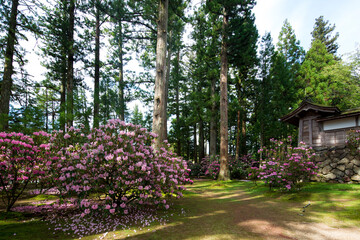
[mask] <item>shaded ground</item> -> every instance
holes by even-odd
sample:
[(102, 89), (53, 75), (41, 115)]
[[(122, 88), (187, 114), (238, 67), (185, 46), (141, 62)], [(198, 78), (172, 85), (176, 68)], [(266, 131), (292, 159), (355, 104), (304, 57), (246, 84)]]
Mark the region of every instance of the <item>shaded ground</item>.
[[(195, 239), (215, 240), (236, 239), (256, 239), (276, 240), (281, 239), (316, 240), (326, 239), (353, 240), (360, 239), (360, 185), (312, 184), (299, 193), (284, 194), (273, 192), (269, 193), (264, 186), (256, 187), (250, 182), (233, 181), (229, 182), (219, 182), (208, 180), (196, 180), (194, 185), (187, 186), (187, 190), (184, 198), (173, 201), (174, 205), (169, 211), (163, 213), (163, 218), (168, 220), (166, 224), (153, 222), (150, 226), (146, 227), (133, 226), (126, 229), (89, 236), (81, 239), (128, 239), (132, 240), (139, 239)], [(63, 234), (53, 234), (50, 226), (34, 218), (36, 222), (28, 221), (0, 221), (0, 239), (73, 239)], [(309, 202), (311, 204), (302, 211)], [(2, 238), (6, 232), (8, 237)], [(13, 236), (12, 232), (19, 232)]]

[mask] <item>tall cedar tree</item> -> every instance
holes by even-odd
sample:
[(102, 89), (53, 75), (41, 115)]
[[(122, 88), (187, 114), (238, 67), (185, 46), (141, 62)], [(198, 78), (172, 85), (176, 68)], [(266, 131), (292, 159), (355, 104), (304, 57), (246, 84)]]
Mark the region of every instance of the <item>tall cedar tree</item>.
[(163, 142), (167, 137), (166, 129), (165, 125), (167, 124), (166, 119), (166, 108), (165, 104), (166, 102), (165, 98), (166, 84), (165, 80), (166, 74), (165, 70), (166, 66), (166, 58), (167, 36), (168, 14), (168, 0), (159, 0), (158, 23), (157, 36), (156, 59), (156, 73), (155, 82), (154, 101), (153, 122), (152, 131), (158, 135), (153, 144), (154, 149), (159, 150)]
[(351, 66), (346, 65), (340, 61), (338, 61), (334, 55), (328, 52), (326, 47), (319, 39), (313, 41), (310, 49), (306, 55), (305, 60), (302, 65), (300, 71), (299, 79), (303, 87), (302, 96), (309, 98), (318, 103), (327, 105), (338, 106), (339, 108), (344, 110), (350, 108), (357, 107), (358, 100), (359, 85), (356, 78), (351, 73)]
[(275, 54), (275, 50), (270, 33), (266, 33), (261, 40), (260, 47), (261, 45), (260, 54), (260, 85), (258, 89), (259, 97), (258, 106), (256, 107), (257, 111), (257, 120), (259, 121), (260, 131), (260, 146), (265, 146), (265, 141), (268, 140), (268, 136), (266, 133), (268, 130), (269, 123), (269, 119), (272, 114), (274, 109), (270, 106), (271, 102), (271, 95), (275, 93), (272, 90), (271, 77), (270, 73), (273, 63), (273, 59)]
[(5, 63), (4, 68), (3, 79), (1, 83), (0, 102), (0, 130), (4, 130), (8, 129), (8, 121), (10, 102), (11, 91), (13, 83), (12, 77), (13, 73), (13, 61), (15, 48), (16, 38), (17, 19), (19, 2), (18, 0), (12, 0), (12, 4), (10, 18), (8, 27), (7, 32), (6, 49), (4, 57), (5, 57)]
[[(75, 51), (76, 47), (74, 38), (75, 28), (75, 0), (68, 1), (58, 1), (52, 6), (41, 5), (45, 13), (42, 19), (41, 24), (44, 34), (41, 36), (44, 44), (42, 48), (42, 63), (47, 69), (45, 84), (49, 87), (60, 92), (60, 104), (59, 115), (60, 129), (65, 130), (65, 125), (72, 126), (74, 119), (74, 90), (75, 85), (74, 76), (74, 71)], [(61, 85), (55, 82), (61, 80)]]
[(305, 58), (305, 51), (300, 44), (301, 41), (297, 40), (294, 30), (286, 18), (279, 34), (277, 46), (277, 50), (280, 55), (278, 59), (284, 58), (287, 64), (289, 69), (290, 75), (286, 80), (284, 79), (283, 81), (288, 81), (290, 87), (286, 94), (288, 97), (284, 103), (289, 107), (295, 108), (296, 104), (302, 101), (302, 96), (299, 95), (298, 90), (299, 89), (301, 90), (302, 86), (299, 85), (297, 79), (301, 65)]
[(212, 61), (208, 59), (208, 48), (207, 50), (208, 39), (206, 29), (212, 28), (206, 18), (206, 15), (203, 8), (201, 8), (194, 14), (193, 25), (195, 26), (192, 35), (192, 39), (196, 42), (191, 46), (194, 54), (192, 54), (189, 62), (191, 71), (189, 84), (193, 90), (191, 94), (189, 95), (193, 111), (190, 114), (190, 122), (194, 129), (193, 133), (194, 147), (194, 161), (196, 162), (204, 158), (204, 129), (206, 124), (205, 108), (209, 99), (206, 87), (207, 87), (208, 70), (209, 66), (206, 64)]
[(215, 156), (217, 152), (217, 134), (219, 114), (218, 108), (219, 104), (219, 93), (218, 89), (219, 85), (220, 65), (220, 56), (219, 51), (221, 44), (221, 40), (220, 36), (222, 27), (222, 20), (221, 16), (211, 11), (205, 5), (201, 5), (196, 11), (193, 18), (194, 31), (192, 33), (192, 38), (194, 41), (192, 48), (193, 54), (190, 59), (191, 83), (193, 86), (194, 91), (189, 95), (192, 107), (191, 119), (193, 122), (198, 123), (199, 135), (199, 159), (203, 158), (204, 154), (204, 140), (208, 135), (209, 143), (209, 152), (210, 156)]
[(283, 55), (290, 67), (292, 72), (293, 72), (293, 77), (291, 80), (293, 81), (296, 76), (303, 61), (305, 56), (305, 50), (301, 47), (300, 42), (296, 37), (295, 33), (292, 27), (287, 19), (286, 18), (279, 34), (277, 46), (277, 51), (281, 54)]
[[(106, 16), (110, 17), (111, 26), (108, 30), (110, 37), (109, 44), (110, 42), (110, 48), (108, 49), (109, 57), (107, 60), (106, 74), (107, 82), (105, 81), (103, 85), (110, 93), (109, 99), (106, 92), (102, 98), (110, 104), (103, 104), (102, 110), (109, 113), (115, 112), (116, 117), (124, 121), (125, 119), (125, 110), (126, 106), (125, 102), (125, 91), (126, 83), (124, 79), (124, 71), (126, 48), (124, 44), (132, 38), (127, 22), (134, 21), (133, 25), (137, 27), (136, 22), (138, 22), (137, 14), (130, 11), (131, 7), (122, 0), (110, 1), (108, 4), (99, 4), (102, 13)], [(114, 89), (110, 88), (113, 85), (117, 87)], [(106, 121), (105, 117), (102, 121)]]
[[(60, 108), (55, 110), (59, 113), (59, 117), (52, 115), (52, 118), (54, 122), (53, 129), (59, 129), (57, 128), (65, 129), (66, 121), (66, 95), (67, 63), (68, 41), (66, 28), (68, 24), (67, 23), (66, 12), (68, 12), (67, 4), (62, 1), (58, 1), (52, 6), (42, 5), (42, 9), (45, 13), (40, 20), (40, 24), (43, 33), (41, 36), (42, 41), (41, 54), (42, 59), (41, 63), (46, 68), (45, 79), (42, 83), (42, 85), (53, 90), (56, 97), (60, 99), (59, 104)], [(55, 127), (55, 119), (59, 119), (59, 127)], [(58, 103), (53, 104), (53, 108), (57, 108)], [(58, 96), (60, 93), (60, 98)]]
[(227, 39), (228, 33), (227, 34), (229, 22), (228, 9), (226, 6), (223, 6), (223, 19), (222, 34), (221, 53), (220, 62), (221, 60), (220, 81), (220, 169), (219, 173), (218, 180), (229, 180), (230, 176), (228, 154), (228, 100), (227, 95), (228, 61), (227, 51), (228, 51)]
[(69, 127), (73, 126), (74, 116), (74, 60), (75, 51), (74, 46), (74, 42), (75, 20), (75, 0), (70, 0), (69, 5), (69, 18), (68, 23), (69, 23), (67, 31), (68, 41), (69, 46), (68, 50), (67, 61), (67, 77), (66, 92), (67, 90), (66, 99), (66, 122), (68, 127)]
[[(26, 52), (24, 48), (20, 45), (24, 45), (24, 41), (28, 41), (28, 36), (25, 32), (29, 32), (37, 37), (39, 33), (39, 30), (37, 22), (37, 7), (33, 4), (26, 3), (16, 0), (6, 0), (1, 2), (0, 13), (0, 30), (3, 34), (0, 34), (0, 64), (3, 64), (3, 70), (0, 74), (0, 131), (9, 128), (9, 124), (15, 123), (12, 118), (17, 113), (11, 113), (10, 108), (10, 103), (14, 103), (21, 106), (18, 110), (12, 108), (24, 117), (27, 106), (35, 110), (33, 99), (34, 86), (29, 76), (24, 68), (27, 61), (24, 57)], [(26, 118), (31, 119), (31, 115)]]
[(93, 121), (93, 127), (95, 128), (99, 127), (99, 121), (100, 95), (100, 13), (101, 15), (100, 8), (100, 2), (101, 1), (97, 0), (95, 2), (95, 16), (96, 20), (95, 25), (95, 53), (94, 70), (95, 74), (94, 75), (94, 102)]
[(181, 126), (180, 111), (182, 107), (181, 99), (181, 86), (184, 82), (182, 61), (183, 51), (185, 47), (183, 43), (182, 38), (185, 28), (185, 24), (188, 20), (184, 15), (184, 11), (187, 7), (188, 1), (180, 1), (176, 3), (172, 1), (169, 7), (169, 27), (170, 31), (168, 41), (167, 70), (166, 72), (168, 95), (167, 111), (168, 115), (175, 115), (175, 119), (173, 119), (169, 133), (169, 142), (175, 144), (176, 153), (180, 156), (182, 151), (182, 147), (186, 134), (181, 130)]
[[(228, 52), (241, 54), (238, 48), (242, 43), (233, 35), (242, 36), (236, 32), (242, 27), (242, 18), (246, 15), (251, 16), (250, 12), (256, 1), (248, 0), (229, 0), (227, 1), (207, 1), (207, 9), (214, 14), (215, 14), (223, 17), (221, 52), (220, 57), (221, 68), (220, 73), (220, 167), (219, 180), (226, 180), (230, 178), (229, 174), (228, 157), (229, 152), (228, 139), (228, 99), (227, 95), (228, 87), (227, 89), (228, 73)], [(233, 59), (241, 56), (234, 56), (236, 57), (231, 57), (229, 62)], [(240, 63), (236, 67), (240, 70)], [(247, 66), (243, 66), (245, 70)]]
[(206, 9), (211, 13), (222, 17), (221, 43), (220, 62), (221, 67), (220, 68), (220, 168), (219, 173), (218, 180), (230, 180), (229, 162), (228, 155), (229, 157), (228, 148), (228, 94), (227, 96), (228, 88), (228, 45), (229, 17), (228, 13), (232, 5), (232, 1), (206, 1)]
[(327, 66), (335, 64), (335, 59), (333, 55), (328, 52), (325, 45), (318, 39), (317, 39), (312, 42), (311, 47), (307, 53), (304, 61), (300, 68), (299, 77), (299, 81), (301, 85), (300, 90), (300, 95), (302, 99), (310, 98), (316, 102), (322, 104), (328, 104), (328, 98), (326, 97), (328, 88), (328, 83), (322, 72), (323, 69)]
[(330, 25), (328, 20), (325, 21), (323, 16), (319, 16), (321, 17), (315, 19), (314, 29), (311, 33), (312, 37), (312, 41), (319, 40), (325, 45), (328, 52), (335, 55), (339, 47), (336, 41), (339, 37), (339, 33), (335, 33), (335, 35), (333, 35), (333, 31), (335, 30), (335, 23), (334, 25)]
[(247, 136), (246, 124), (247, 120), (247, 108), (248, 108), (246, 99), (253, 93), (250, 89), (252, 71), (258, 62), (257, 55), (257, 48), (258, 32), (255, 23), (255, 18), (252, 10), (255, 5), (255, 1), (248, 0), (246, 1), (237, 1), (238, 5), (233, 6), (230, 13), (231, 19), (229, 26), (229, 32), (231, 33), (229, 36), (229, 63), (234, 69), (236, 75), (235, 79), (236, 97), (238, 101), (236, 107), (237, 111), (236, 116), (236, 140), (235, 157), (238, 158), (242, 154), (247, 154), (246, 138)]

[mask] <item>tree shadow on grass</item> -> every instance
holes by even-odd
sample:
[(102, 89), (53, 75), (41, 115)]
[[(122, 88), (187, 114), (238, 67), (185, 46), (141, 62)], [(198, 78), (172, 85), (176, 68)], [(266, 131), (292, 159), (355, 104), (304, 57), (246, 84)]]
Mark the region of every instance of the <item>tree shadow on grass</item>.
[[(164, 213), (170, 219), (166, 225), (152, 223), (149, 229), (140, 230), (137, 226), (137, 232), (129, 230), (119, 230), (108, 234), (104, 239), (256, 239), (328, 239), (336, 229), (330, 228), (324, 224), (314, 223), (312, 219), (323, 211), (342, 211), (341, 207), (334, 199), (337, 195), (341, 196), (341, 192), (354, 191), (349, 195), (349, 199), (354, 199), (356, 194), (356, 188), (329, 186), (319, 189), (305, 188), (303, 192), (286, 194), (270, 193), (263, 194), (267, 191), (263, 187), (252, 188), (253, 184), (237, 182), (228, 182), (200, 181), (189, 187), (184, 199), (173, 200), (174, 208)], [(2, 226), (0, 221), (0, 239), (43, 239), (51, 234), (43, 222), (34, 223), (11, 223)], [(14, 237), (12, 229), (17, 228), (22, 224), (21, 228), (29, 229)], [(72, 239), (64, 235), (55, 235), (45, 239)], [(352, 205), (352, 210), (360, 211), (360, 201)], [(302, 212), (303, 207), (309, 200), (313, 203)], [(100, 235), (86, 236), (86, 239), (94, 239)], [(349, 237), (346, 239), (357, 239), (360, 233), (353, 238)], [(356, 222), (357, 215), (352, 216)]]
[[(191, 194), (189, 194), (183, 199), (175, 201), (176, 211), (183, 207), (187, 213), (185, 216), (176, 216), (172, 218), (170, 223), (165, 226), (159, 226), (155, 232), (141, 232), (128, 237), (125, 239), (306, 239), (329, 239), (328, 232), (332, 230), (325, 225), (314, 223), (312, 219), (313, 215), (310, 205), (304, 212), (300, 211), (307, 202), (301, 201), (285, 201), (267, 197), (263, 195), (249, 194), (235, 186), (221, 189), (221, 183), (218, 189), (208, 188), (212, 185), (210, 183), (203, 183), (199, 186), (188, 187)], [(330, 202), (331, 196), (323, 193), (323, 197)]]
[(69, 237), (59, 233), (53, 234), (50, 231), (47, 225), (43, 222), (39, 220), (27, 221), (0, 221), (0, 240), (19, 239), (33, 240), (56, 239), (63, 239), (61, 240), (73, 239)]

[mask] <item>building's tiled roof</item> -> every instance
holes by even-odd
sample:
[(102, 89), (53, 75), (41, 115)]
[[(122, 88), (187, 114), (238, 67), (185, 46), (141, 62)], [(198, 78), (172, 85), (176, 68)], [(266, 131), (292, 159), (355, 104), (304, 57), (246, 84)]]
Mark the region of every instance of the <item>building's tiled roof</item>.
[(335, 107), (327, 106), (319, 104), (314, 103), (306, 100), (304, 100), (297, 109), (294, 110), (288, 114), (279, 119), (281, 120), (281, 121), (290, 123), (291, 124), (298, 126), (299, 121), (300, 117), (301, 114), (310, 110), (321, 113), (325, 117), (331, 115), (339, 115), (341, 112), (339, 108)]

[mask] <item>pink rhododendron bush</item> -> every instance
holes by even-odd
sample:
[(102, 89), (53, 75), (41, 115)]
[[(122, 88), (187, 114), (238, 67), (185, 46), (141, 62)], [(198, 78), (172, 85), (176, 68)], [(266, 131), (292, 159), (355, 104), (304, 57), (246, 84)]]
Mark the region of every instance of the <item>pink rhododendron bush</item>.
[(38, 146), (34, 145), (33, 139), (21, 133), (7, 133), (1, 132), (0, 135), (0, 195), (6, 206), (6, 210), (9, 211), (19, 197), (28, 185), (30, 181), (35, 180), (40, 175), (44, 173), (39, 167), (40, 164), (37, 155), (40, 150)]
[[(81, 216), (85, 216), (99, 211), (108, 214), (122, 213), (127, 215), (134, 206), (160, 206), (168, 209), (167, 197), (182, 197), (183, 185), (186, 181), (185, 174), (187, 170), (186, 162), (177, 157), (164, 146), (159, 152), (155, 152), (150, 145), (156, 135), (141, 127), (131, 124), (127, 124), (119, 120), (110, 120), (106, 125), (87, 133), (81, 129), (69, 128), (66, 132), (58, 131), (50, 135), (42, 132), (34, 134), (33, 138), (17, 133), (0, 133), (0, 166), (1, 196), (6, 199), (14, 188), (18, 188), (17, 193), (12, 201), (16, 201), (17, 197), (22, 193), (29, 182), (37, 183), (43, 189), (55, 189), (59, 194), (61, 201), (65, 203), (70, 199), (76, 209), (81, 209)], [(38, 146), (33, 142), (35, 138)], [(9, 209), (13, 206), (8, 204)]]
[(302, 183), (309, 181), (312, 176), (316, 174), (317, 167), (312, 160), (315, 154), (313, 153), (311, 148), (307, 148), (302, 146), (298, 147), (291, 146), (292, 140), (290, 136), (287, 140), (283, 141), (271, 139), (271, 144), (268, 148), (263, 147), (259, 152), (261, 157), (260, 160), (259, 167), (251, 167), (251, 172), (248, 176), (255, 180), (262, 180), (271, 188), (277, 187), (283, 190), (293, 190), (300, 189)]

